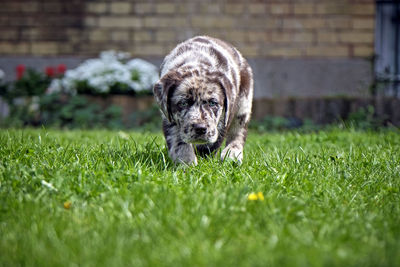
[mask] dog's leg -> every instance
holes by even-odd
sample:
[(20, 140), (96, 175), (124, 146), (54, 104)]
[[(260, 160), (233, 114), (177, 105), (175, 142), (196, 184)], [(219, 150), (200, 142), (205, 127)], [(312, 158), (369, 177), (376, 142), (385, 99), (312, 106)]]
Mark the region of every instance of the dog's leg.
[(237, 161), (241, 164), (243, 157), (243, 149), (247, 136), (247, 129), (249, 121), (250, 121), (252, 104), (253, 94), (253, 83), (252, 72), (248, 64), (245, 65), (241, 72), (241, 81), (239, 93), (238, 106), (238, 110), (228, 130), (226, 137), (226, 146), (221, 154), (221, 159), (229, 158)]
[(243, 158), (243, 149), (247, 136), (247, 126), (250, 118), (250, 114), (242, 114), (235, 117), (227, 134), (226, 139), (226, 146), (223, 150), (221, 154), (221, 160), (228, 158), (232, 159), (241, 163)]
[(192, 145), (182, 141), (179, 135), (179, 131), (177, 125), (169, 122), (165, 119), (163, 119), (163, 130), (169, 153), (172, 160), (176, 163), (182, 163), (190, 165), (197, 165), (197, 159)]

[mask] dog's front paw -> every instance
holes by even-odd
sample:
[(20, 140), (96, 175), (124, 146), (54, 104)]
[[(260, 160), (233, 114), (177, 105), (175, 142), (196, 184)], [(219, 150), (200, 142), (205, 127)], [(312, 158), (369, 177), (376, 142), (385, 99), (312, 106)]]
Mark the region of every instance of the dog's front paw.
[(177, 158), (173, 161), (176, 163), (180, 164), (196, 166), (198, 164), (197, 157), (195, 156), (193, 157)]
[(240, 164), (242, 163), (243, 156), (243, 152), (242, 149), (239, 149), (235, 147), (229, 146), (228, 146), (222, 151), (221, 156), (221, 160), (224, 161), (228, 159), (232, 160)]
[(196, 166), (198, 162), (192, 146), (189, 144), (180, 144), (182, 145), (175, 147), (177, 148), (171, 148), (169, 152), (171, 157), (175, 163), (179, 164), (192, 165)]

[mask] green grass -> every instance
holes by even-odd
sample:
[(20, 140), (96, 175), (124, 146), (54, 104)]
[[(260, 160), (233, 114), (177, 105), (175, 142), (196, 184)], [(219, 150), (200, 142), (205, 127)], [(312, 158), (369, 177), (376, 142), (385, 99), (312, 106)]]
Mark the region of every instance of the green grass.
[[(183, 168), (174, 166), (168, 158), (162, 135), (136, 132), (121, 133), (109, 131), (5, 130), (0, 131), (0, 266), (400, 266), (400, 133), (393, 131), (371, 132), (358, 132), (354, 130), (333, 129), (316, 133), (299, 134), (295, 132), (264, 134), (250, 133), (246, 146), (243, 164), (222, 163), (216, 158), (202, 159), (196, 167)], [(262, 192), (264, 200), (247, 200), (250, 192)]]

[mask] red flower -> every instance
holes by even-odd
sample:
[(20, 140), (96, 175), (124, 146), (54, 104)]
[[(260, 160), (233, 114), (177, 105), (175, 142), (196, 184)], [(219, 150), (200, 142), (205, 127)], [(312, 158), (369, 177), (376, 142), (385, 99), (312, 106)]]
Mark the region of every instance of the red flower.
[(55, 68), (51, 66), (47, 66), (49, 67), (46, 67), (45, 72), (48, 77), (54, 77), (55, 75)]
[(57, 67), (57, 74), (62, 75), (65, 73), (67, 68), (65, 64), (59, 64)]
[(25, 65), (23, 64), (18, 64), (16, 68), (17, 80), (20, 80), (23, 76), (26, 69)]

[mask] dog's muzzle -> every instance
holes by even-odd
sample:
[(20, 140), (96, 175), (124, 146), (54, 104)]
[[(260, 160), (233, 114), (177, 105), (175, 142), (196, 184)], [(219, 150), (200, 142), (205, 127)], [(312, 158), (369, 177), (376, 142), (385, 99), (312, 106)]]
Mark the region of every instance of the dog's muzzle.
[(203, 136), (207, 133), (207, 129), (206, 125), (202, 124), (194, 124), (191, 126), (197, 137), (199, 137)]
[(209, 143), (215, 141), (213, 137), (215, 133), (215, 131), (208, 128), (206, 124), (200, 123), (192, 123), (191, 125), (190, 123), (182, 133), (182, 137), (184, 142), (196, 144), (202, 144)]

